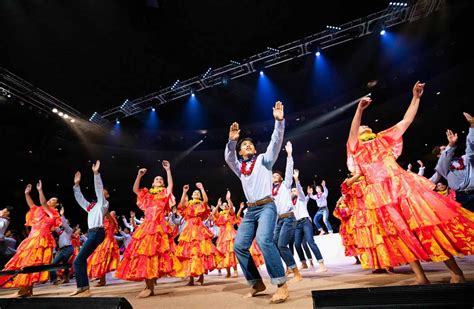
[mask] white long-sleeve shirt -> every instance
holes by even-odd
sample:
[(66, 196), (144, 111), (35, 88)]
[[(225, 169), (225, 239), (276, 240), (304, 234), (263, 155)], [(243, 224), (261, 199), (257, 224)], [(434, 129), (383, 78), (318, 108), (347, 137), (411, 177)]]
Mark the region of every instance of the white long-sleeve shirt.
[(71, 238), (73, 231), (73, 230), (69, 225), (66, 219), (63, 215), (61, 218), (62, 224), (62, 230), (57, 232), (60, 233), (58, 241), (58, 247), (61, 248), (71, 245)]
[(127, 227), (132, 233), (134, 230), (133, 224), (132, 226), (128, 221), (127, 221), (125, 217), (123, 217), (122, 220), (126, 228)]
[(131, 235), (126, 233), (122, 231), (120, 231), (118, 232), (122, 235), (120, 236), (113, 236), (118, 240), (123, 240), (123, 244), (125, 248), (127, 248), (132, 239)]
[(312, 199), (316, 201), (318, 207), (320, 208), (327, 207), (327, 203), (328, 191), (326, 187), (324, 185), (323, 188), (323, 193), (319, 194), (321, 195), (316, 194), (316, 195), (311, 194), (310, 197)]
[(277, 207), (277, 212), (279, 215), (287, 213), (293, 211), (294, 209), (291, 199), (291, 191), (294, 162), (292, 157), (287, 157), (284, 181), (279, 185), (278, 184), (279, 188), (274, 185), (274, 193), (277, 189), (276, 195), (273, 196), (275, 203)]
[(298, 192), (298, 196), (297, 201), (295, 207), (294, 213), (296, 220), (299, 220), (306, 217), (310, 218), (309, 212), (308, 212), (307, 208), (307, 204), (309, 200), (309, 196), (305, 195), (300, 183), (299, 180), (296, 184)]
[[(94, 175), (94, 184), (97, 201), (95, 205), (88, 213), (88, 228), (90, 229), (98, 227), (103, 227), (104, 217), (108, 210), (109, 202), (105, 198), (103, 192), (103, 184), (99, 173), (98, 175)], [(91, 204), (84, 197), (80, 189), (80, 186), (74, 186), (73, 189), (75, 198), (77, 202), (83, 209), (87, 211), (87, 207)]]
[(6, 231), (9, 225), (10, 221), (9, 219), (1, 217), (0, 220), (0, 239), (1, 241), (4, 237)]
[(237, 159), (236, 146), (237, 142), (229, 140), (226, 146), (225, 153), (225, 161), (234, 173), (240, 178), (243, 188), (244, 193), (248, 202), (253, 202), (272, 196), (272, 168), (277, 159), (282, 146), (284, 133), (285, 122), (276, 120), (274, 130), (271, 137), (271, 140), (267, 148), (266, 152), (257, 156), (253, 171), (249, 176), (247, 176), (241, 173), (242, 163)]

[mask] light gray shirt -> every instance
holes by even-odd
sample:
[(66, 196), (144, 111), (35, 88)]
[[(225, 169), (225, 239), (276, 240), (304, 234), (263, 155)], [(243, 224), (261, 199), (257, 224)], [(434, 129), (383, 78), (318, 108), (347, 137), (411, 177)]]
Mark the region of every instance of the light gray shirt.
[(10, 221), (9, 219), (5, 218), (0, 218), (0, 239), (1, 241), (4, 237), (6, 231), (9, 225)]
[[(103, 227), (104, 217), (108, 210), (109, 202), (105, 198), (103, 192), (103, 184), (99, 173), (98, 175), (94, 175), (94, 184), (97, 201), (95, 205), (88, 213), (88, 225), (89, 229), (99, 227)], [(87, 207), (91, 204), (84, 197), (80, 189), (80, 186), (74, 186), (73, 189), (75, 198), (77, 202), (83, 209), (87, 211)]]
[(243, 188), (244, 193), (248, 202), (254, 202), (270, 196), (272, 195), (272, 168), (277, 159), (282, 146), (284, 133), (285, 122), (276, 120), (274, 130), (271, 137), (271, 140), (267, 148), (266, 152), (257, 156), (253, 171), (249, 176), (242, 174), (241, 171), (242, 163), (238, 160), (236, 150), (237, 141), (228, 141), (225, 151), (225, 161), (234, 173), (240, 178)]
[(62, 232), (58, 231), (58, 233), (60, 233), (58, 241), (58, 244), (59, 248), (62, 248), (66, 246), (72, 245), (71, 241), (71, 237), (73, 232), (73, 230), (69, 225), (67, 222), (66, 218), (63, 216), (61, 217), (62, 225)]
[(311, 194), (310, 197), (312, 199), (316, 201), (318, 207), (320, 208), (327, 207), (327, 203), (328, 191), (326, 187), (324, 185), (323, 188), (323, 192), (319, 197), (317, 193), (316, 195)]
[(132, 239), (131, 235), (126, 233), (122, 231), (120, 231), (118, 232), (122, 235), (120, 236), (113, 236), (118, 240), (122, 240), (123, 242), (124, 247), (127, 248)]
[(307, 204), (309, 200), (309, 196), (305, 195), (305, 194), (301, 185), (299, 181), (296, 184), (296, 185), (298, 192), (298, 196), (297, 201), (295, 207), (294, 213), (296, 220), (299, 220), (306, 217), (310, 218), (309, 212), (308, 212), (307, 208)]
[[(278, 215), (281, 215), (293, 211), (294, 209), (291, 198), (291, 188), (293, 180), (293, 172), (294, 162), (292, 157), (287, 157), (286, 167), (284, 180), (279, 186), (277, 193), (273, 198), (277, 207), (277, 211)], [(273, 190), (276, 190), (275, 186)]]
[(435, 168), (436, 172), (430, 179), (432, 182), (437, 183), (443, 176), (448, 182), (448, 186), (452, 189), (458, 191), (469, 191), (474, 190), (474, 128), (469, 128), (469, 132), (466, 138), (466, 152), (464, 156), (462, 156), (465, 167), (463, 170), (451, 170), (450, 168), (453, 161), (454, 154), (456, 147), (447, 146), (444, 152), (442, 152)]

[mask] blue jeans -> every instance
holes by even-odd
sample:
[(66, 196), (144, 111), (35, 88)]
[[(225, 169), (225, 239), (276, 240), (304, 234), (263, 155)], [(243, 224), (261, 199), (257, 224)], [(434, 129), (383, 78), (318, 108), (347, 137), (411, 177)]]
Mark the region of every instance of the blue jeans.
[(267, 270), (273, 284), (277, 285), (284, 284), (286, 280), (285, 272), (283, 266), (278, 250), (273, 241), (273, 233), (277, 216), (276, 205), (272, 202), (261, 206), (250, 207), (238, 229), (234, 245), (234, 250), (248, 284), (253, 286), (256, 282), (262, 280), (257, 268), (250, 254), (249, 249), (255, 237), (256, 241), (262, 252)]
[[(69, 259), (73, 253), (74, 249), (72, 245), (61, 248), (60, 250), (59, 250), (54, 258), (52, 263), (55, 264), (64, 263), (62, 264), (67, 264)], [(52, 282), (56, 281), (57, 277), (57, 275), (56, 271), (50, 271), (50, 281)], [(69, 278), (69, 268), (65, 268), (67, 269), (64, 269), (64, 278)]]
[(333, 232), (332, 226), (331, 225), (328, 219), (329, 217), (329, 211), (328, 207), (321, 207), (319, 209), (314, 217), (314, 223), (316, 227), (318, 230), (322, 230), (323, 229), (321, 225), (319, 224), (319, 220), (320, 220), (322, 216), (323, 220), (323, 221), (326, 226), (328, 230), (328, 232)]
[(291, 216), (283, 219), (278, 219), (277, 224), (275, 228), (273, 239), (275, 245), (277, 245), (280, 255), (289, 269), (293, 269), (296, 268), (296, 263), (294, 259), (293, 255), (288, 245), (293, 242), (295, 233), (296, 224), (296, 220), (294, 216)]
[(75, 274), (76, 278), (77, 288), (83, 288), (89, 286), (89, 282), (87, 272), (87, 259), (103, 241), (105, 237), (105, 232), (103, 228), (98, 229), (90, 230), (89, 229), (87, 241), (83, 245), (76, 258), (73, 264), (74, 264)]
[[(302, 248), (301, 248), (303, 240), (308, 244), (316, 258), (318, 262), (323, 262), (323, 258), (320, 251), (318, 247), (314, 241), (313, 234), (313, 229), (312, 224), (310, 218), (304, 218), (300, 220), (302, 221), (297, 222), (297, 225), (295, 233), (295, 244), (298, 255), (301, 261), (305, 260)], [(306, 252), (311, 261), (311, 253)]]

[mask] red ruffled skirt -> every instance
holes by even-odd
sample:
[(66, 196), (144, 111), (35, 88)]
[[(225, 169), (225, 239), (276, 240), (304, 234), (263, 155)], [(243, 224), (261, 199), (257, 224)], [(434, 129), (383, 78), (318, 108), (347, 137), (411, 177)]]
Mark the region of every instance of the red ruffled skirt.
[(96, 248), (92, 255), (88, 258), (87, 263), (87, 269), (88, 275), (91, 279), (103, 277), (106, 273), (116, 270), (119, 262), (120, 258), (119, 248), (115, 239), (115, 238), (106, 237), (102, 243)]

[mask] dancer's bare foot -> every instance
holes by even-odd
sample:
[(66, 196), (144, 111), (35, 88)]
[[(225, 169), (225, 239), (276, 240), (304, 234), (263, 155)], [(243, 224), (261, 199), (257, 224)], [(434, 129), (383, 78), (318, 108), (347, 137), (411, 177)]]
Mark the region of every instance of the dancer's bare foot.
[(238, 272), (236, 271), (235, 270), (232, 276), (232, 278), (238, 278)]
[(415, 282), (414, 282), (409, 285), (425, 285), (430, 284), (429, 280), (426, 278), (422, 279), (416, 279)]
[(185, 285), (188, 286), (194, 286), (194, 278), (192, 276), (189, 278), (189, 282)]
[(323, 264), (320, 264), (318, 269), (314, 272), (319, 273), (327, 272), (328, 271), (327, 267)]
[(287, 300), (289, 296), (288, 287), (286, 283), (278, 287), (277, 291), (275, 293), (272, 297), (270, 301), (271, 304), (274, 304), (281, 303)]
[(292, 272), (293, 274), (293, 270), (288, 268), (287, 268), (285, 275), (285, 276), (289, 276)]
[(83, 288), (79, 288), (74, 292), (70, 294), (70, 296), (75, 297), (90, 297), (91, 295), (89, 287), (85, 287)]
[(204, 284), (204, 275), (200, 275), (198, 280), (197, 281), (202, 287)]
[(22, 298), (31, 297), (33, 294), (32, 289), (33, 291), (32, 287), (21, 287), (19, 291), (18, 291), (9, 297), (14, 298)]
[(304, 279), (303, 278), (301, 275), (301, 274), (297, 268), (296, 267), (293, 269), (292, 270), (294, 274), (294, 276), (289, 282), (290, 284), (298, 282)]
[(249, 298), (254, 297), (257, 293), (262, 292), (266, 290), (266, 287), (263, 281), (259, 280), (251, 287), (249, 293), (248, 292), (245, 296), (244, 294), (244, 298)]
[(153, 291), (147, 288), (144, 289), (144, 290), (140, 292), (137, 296), (139, 298), (146, 298), (154, 295)]
[(300, 270), (301, 269), (308, 269), (308, 265), (307, 265), (306, 261), (302, 261), (301, 264)]
[(465, 283), (466, 281), (464, 275), (458, 275), (452, 274), (451, 276), (450, 283), (454, 284), (459, 283)]

